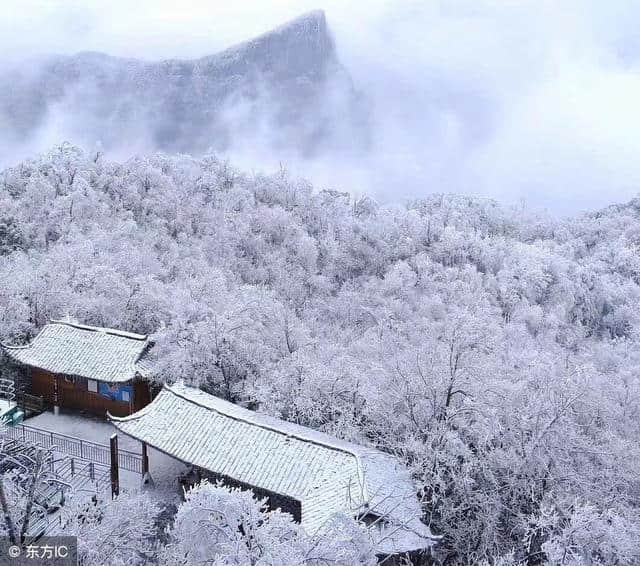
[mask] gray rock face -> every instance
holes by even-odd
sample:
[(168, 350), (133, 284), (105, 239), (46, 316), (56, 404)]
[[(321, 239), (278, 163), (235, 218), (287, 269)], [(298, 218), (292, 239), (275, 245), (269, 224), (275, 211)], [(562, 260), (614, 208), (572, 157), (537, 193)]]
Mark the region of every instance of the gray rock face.
[(113, 57), (101, 53), (87, 52), (71, 56), (50, 57), (31, 66), (7, 72), (0, 82), (0, 124), (4, 141), (19, 143), (38, 133), (56, 142), (65, 139), (82, 144), (102, 143), (106, 149), (126, 146), (194, 153), (227, 149), (237, 137), (254, 137), (276, 149), (295, 147), (305, 154), (313, 154), (340, 129), (353, 144), (366, 142), (365, 116), (349, 75), (339, 62), (324, 14), (319, 11), (310, 13), (256, 38), (214, 55), (194, 60), (168, 60), (152, 62)]

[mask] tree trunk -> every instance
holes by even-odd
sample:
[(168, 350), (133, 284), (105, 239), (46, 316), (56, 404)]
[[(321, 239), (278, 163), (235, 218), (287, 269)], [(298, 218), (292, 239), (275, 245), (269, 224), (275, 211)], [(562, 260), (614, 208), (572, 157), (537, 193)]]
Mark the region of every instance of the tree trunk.
[(28, 494), (25, 512), (20, 535), (20, 543), (23, 544), (28, 530), (33, 503), (35, 495), (35, 491), (40, 475), (43, 457), (43, 451), (38, 451), (37, 455), (31, 483)]
[(0, 503), (4, 516), (5, 523), (10, 541), (14, 545), (16, 542), (16, 536), (15, 529), (11, 515), (6, 498), (3, 481), (0, 477)]

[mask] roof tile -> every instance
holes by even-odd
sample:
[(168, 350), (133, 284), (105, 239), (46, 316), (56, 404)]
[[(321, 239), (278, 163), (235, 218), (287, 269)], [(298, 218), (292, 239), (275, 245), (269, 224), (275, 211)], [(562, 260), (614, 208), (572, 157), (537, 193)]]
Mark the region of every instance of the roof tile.
[(139, 373), (138, 363), (152, 343), (145, 336), (116, 330), (81, 325), (59, 321), (53, 321), (44, 327), (28, 346), (17, 346), (1, 345), (10, 358), (19, 363), (57, 374), (72, 375), (112, 383), (129, 381)]

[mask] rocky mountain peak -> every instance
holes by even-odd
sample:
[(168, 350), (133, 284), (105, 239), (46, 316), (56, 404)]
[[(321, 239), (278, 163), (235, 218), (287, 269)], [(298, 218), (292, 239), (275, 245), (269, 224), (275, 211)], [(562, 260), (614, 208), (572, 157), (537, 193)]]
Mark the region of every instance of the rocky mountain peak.
[[(151, 62), (90, 52), (69, 56), (50, 57), (29, 72), (0, 77), (0, 123), (4, 124), (5, 143), (23, 143), (35, 132), (45, 131), (52, 142), (65, 139), (86, 147), (100, 142), (106, 150), (124, 143), (130, 146), (198, 154), (209, 149), (226, 150), (238, 136), (255, 136), (259, 127), (280, 149), (289, 145), (312, 152), (331, 131), (333, 123), (345, 125), (358, 111), (359, 104), (349, 75), (339, 62), (324, 12), (317, 10), (303, 15), (259, 36), (215, 54), (195, 59), (173, 59)], [(361, 115), (354, 120), (362, 122)]]

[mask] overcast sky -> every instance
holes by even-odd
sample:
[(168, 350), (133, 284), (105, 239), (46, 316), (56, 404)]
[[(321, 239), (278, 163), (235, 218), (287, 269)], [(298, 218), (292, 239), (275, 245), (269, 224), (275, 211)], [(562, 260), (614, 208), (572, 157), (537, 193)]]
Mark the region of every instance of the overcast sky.
[(373, 100), (376, 147), (369, 157), (356, 163), (341, 162), (339, 157), (292, 167), (322, 182), (377, 194), (381, 200), (397, 200), (430, 192), (460, 192), (531, 204), (565, 214), (628, 200), (640, 191), (640, 2), (615, 0), (530, 0), (497, 1), (469, 0), (431, 1), (329, 0), (321, 4), (309, 1), (255, 1), (83, 0), (2, 0), (0, 24), (0, 52), (6, 60), (46, 52), (68, 53), (94, 49), (117, 55), (148, 58), (203, 56), (262, 32), (311, 9), (324, 8), (342, 60), (356, 82)]

